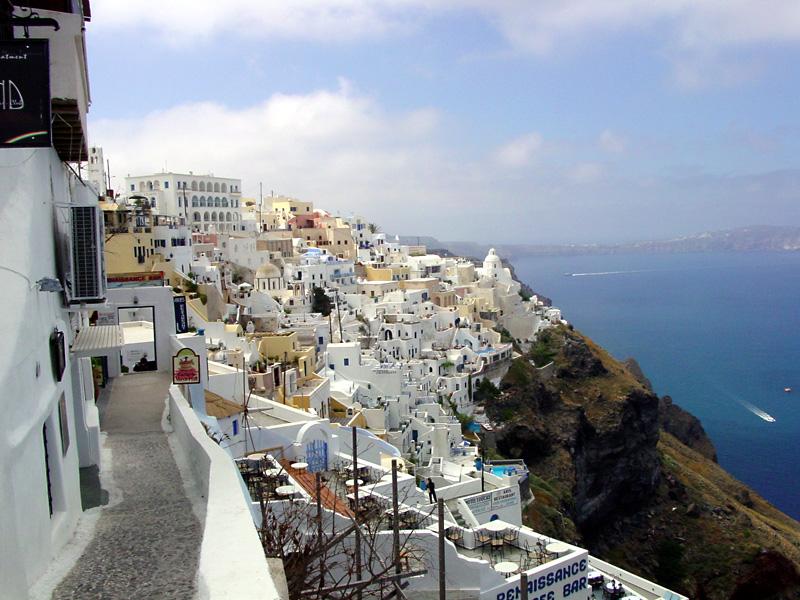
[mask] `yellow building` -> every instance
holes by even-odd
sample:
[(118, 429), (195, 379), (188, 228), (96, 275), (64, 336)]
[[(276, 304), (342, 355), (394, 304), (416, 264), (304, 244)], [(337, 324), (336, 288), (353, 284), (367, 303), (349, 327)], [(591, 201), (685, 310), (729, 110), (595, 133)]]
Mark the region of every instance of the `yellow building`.
[(101, 202), (100, 206), (103, 211), (104, 220), (105, 242), (104, 255), (107, 274), (120, 273), (141, 272), (151, 270), (154, 260), (161, 261), (161, 255), (155, 253), (152, 231), (152, 216), (144, 211), (133, 210), (129, 207), (110, 202)]
[(410, 275), (410, 268), (406, 265), (396, 264), (384, 267), (377, 267), (367, 266), (365, 269), (365, 276), (368, 281), (405, 281), (409, 279)]
[(312, 202), (302, 201), (286, 197), (279, 197), (272, 199), (272, 210), (282, 216), (284, 220), (296, 215), (305, 214), (311, 214), (314, 210)]
[(279, 332), (275, 333), (263, 333), (251, 334), (259, 340), (258, 348), (260, 356), (272, 362), (279, 362), (284, 363), (288, 366), (296, 366), (299, 379), (302, 380), (314, 374), (315, 368), (316, 352), (314, 346), (303, 346), (298, 342), (297, 332)]

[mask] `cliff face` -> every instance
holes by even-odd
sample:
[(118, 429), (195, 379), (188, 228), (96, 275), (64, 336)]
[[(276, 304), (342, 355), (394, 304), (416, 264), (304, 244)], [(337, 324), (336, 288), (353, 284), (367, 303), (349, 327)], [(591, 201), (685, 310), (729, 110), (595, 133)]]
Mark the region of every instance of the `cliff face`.
[[(670, 396), (663, 396), (659, 402), (659, 419), (661, 429), (671, 434), (687, 446), (699, 452), (711, 460), (717, 462), (716, 450), (711, 440), (707, 435), (699, 419), (687, 411), (675, 404)], [(653, 391), (651, 383), (644, 373), (636, 360), (632, 358), (628, 358), (622, 363), (629, 372), (649, 391)]]
[[(565, 327), (550, 331), (539, 341), (538, 354), (554, 356), (555, 376), (542, 379), (527, 357), (514, 361), (497, 394), (485, 396), (486, 415), (496, 424), (496, 449), (504, 456), (524, 459), (531, 470), (531, 487), (536, 499), (525, 514), (526, 523), (543, 533), (584, 544), (595, 554), (696, 598), (725, 599), (739, 598), (758, 576), (757, 566), (765, 548), (772, 552), (766, 562), (777, 570), (800, 563), (800, 526), (729, 475), (715, 463), (716, 454), (699, 421), (666, 398), (660, 399), (635, 375), (584, 336)], [(773, 597), (790, 597), (798, 591), (791, 572), (787, 572)]]

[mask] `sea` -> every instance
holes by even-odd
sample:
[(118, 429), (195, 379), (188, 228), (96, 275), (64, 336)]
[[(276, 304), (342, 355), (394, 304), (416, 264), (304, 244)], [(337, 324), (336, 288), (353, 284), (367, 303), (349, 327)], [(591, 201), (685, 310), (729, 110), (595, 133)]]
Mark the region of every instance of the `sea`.
[(561, 308), (564, 318), (620, 359), (635, 357), (658, 395), (670, 395), (677, 404), (699, 417), (716, 447), (720, 465), (787, 514), (800, 520), (800, 253), (756, 252), (637, 254), (535, 257), (510, 257), (518, 277)]

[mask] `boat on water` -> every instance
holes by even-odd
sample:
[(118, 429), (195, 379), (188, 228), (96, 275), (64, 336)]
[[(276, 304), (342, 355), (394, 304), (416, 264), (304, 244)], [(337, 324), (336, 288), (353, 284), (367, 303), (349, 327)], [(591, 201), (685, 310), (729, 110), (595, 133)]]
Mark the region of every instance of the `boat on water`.
[(783, 391), (786, 393), (788, 393), (792, 392), (792, 388), (790, 387), (785, 387)]

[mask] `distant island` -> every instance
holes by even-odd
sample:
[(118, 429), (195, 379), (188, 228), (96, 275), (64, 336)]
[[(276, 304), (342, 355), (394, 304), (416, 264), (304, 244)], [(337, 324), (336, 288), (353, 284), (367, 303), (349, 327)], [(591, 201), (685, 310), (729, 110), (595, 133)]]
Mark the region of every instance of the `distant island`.
[[(586, 255), (641, 253), (727, 252), (732, 251), (767, 251), (796, 252), (800, 251), (800, 227), (759, 225), (725, 230), (698, 233), (671, 239), (642, 241), (614, 244), (552, 244), (548, 245), (495, 243), (490, 245), (510, 260), (525, 256)], [(433, 237), (400, 236), (400, 241), (405, 244), (414, 245), (424, 245), (429, 248), (444, 248), (457, 255), (470, 256), (484, 256), (490, 243), (455, 241), (440, 241)]]

